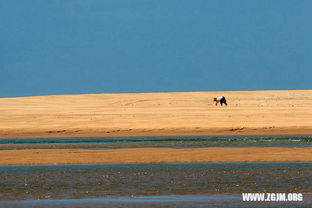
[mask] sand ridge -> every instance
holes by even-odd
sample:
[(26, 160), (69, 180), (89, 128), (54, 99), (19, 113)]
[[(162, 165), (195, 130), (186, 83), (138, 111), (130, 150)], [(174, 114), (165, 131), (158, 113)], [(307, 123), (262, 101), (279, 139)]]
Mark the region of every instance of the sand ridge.
[[(312, 90), (290, 90), (286, 91), (259, 91), (203, 92), (155, 93), (121, 94), (100, 94), (44, 96), (11, 98), (0, 98), (0, 138), (29, 137), (92, 137), (137, 136), (220, 135), (312, 135)], [(221, 95), (225, 96), (228, 101), (228, 107), (215, 106), (212, 99)]]
[(94, 164), (117, 163), (175, 163), (182, 162), (186, 163), (193, 162), (312, 162), (312, 148), (289, 148), (267, 147), (233, 148), (222, 148), (216, 147), (214, 148), (194, 148), (186, 149), (164, 148), (137, 148), (123, 149), (101, 150), (73, 149), (39, 149), (17, 150), (4, 150), (0, 151), (0, 165), (47, 165), (70, 164)]

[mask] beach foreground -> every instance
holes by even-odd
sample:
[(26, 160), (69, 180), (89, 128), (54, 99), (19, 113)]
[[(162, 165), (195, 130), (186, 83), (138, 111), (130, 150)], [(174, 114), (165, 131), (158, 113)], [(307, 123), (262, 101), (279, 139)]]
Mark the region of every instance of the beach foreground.
[[(164, 93), (118, 94), (61, 95), (13, 98), (0, 98), (0, 138), (35, 137), (86, 137), (139, 136), (148, 136), (225, 135), (312, 135), (312, 90), (294, 90), (292, 91), (264, 91), (208, 92)], [(228, 101), (229, 106), (215, 106), (212, 98), (224, 95)]]
[(39, 149), (17, 150), (4, 150), (0, 151), (0, 165), (46, 165), (69, 164), (89, 164), (120, 163), (178, 163), (207, 162), (312, 162), (312, 148), (289, 148), (267, 147), (263, 148), (259, 147), (252, 147), (250, 148), (193, 148), (185, 149), (163, 148), (137, 148), (123, 149), (101, 150), (71, 149)]

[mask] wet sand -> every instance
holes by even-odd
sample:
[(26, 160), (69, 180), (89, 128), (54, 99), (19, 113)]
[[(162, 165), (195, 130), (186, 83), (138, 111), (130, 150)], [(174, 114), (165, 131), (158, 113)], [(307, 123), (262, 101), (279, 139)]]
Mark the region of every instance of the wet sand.
[[(119, 94), (62, 95), (13, 98), (0, 98), (0, 138), (45, 137), (91, 137), (138, 136), (157, 136), (214, 135), (312, 135), (312, 90), (291, 90), (289, 91), (264, 91), (208, 92), (164, 93)], [(225, 96), (229, 102), (227, 107), (215, 106), (211, 99), (221, 95)]]
[(193, 148), (185, 149), (163, 148), (136, 148), (124, 149), (102, 150), (68, 149), (45, 149), (13, 150), (4, 150), (0, 151), (0, 165), (22, 165), (77, 164), (93, 164), (116, 163), (173, 163), (210, 162), (312, 162), (312, 148), (287, 148), (267, 147), (263, 148), (259, 147), (245, 148), (219, 148)]

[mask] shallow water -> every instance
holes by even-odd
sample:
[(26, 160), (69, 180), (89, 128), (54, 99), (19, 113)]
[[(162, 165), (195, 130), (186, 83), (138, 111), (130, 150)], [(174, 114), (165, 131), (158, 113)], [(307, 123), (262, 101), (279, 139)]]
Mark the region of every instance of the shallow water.
[[(188, 163), (166, 164), (108, 164), (86, 165), (53, 165), (31, 166), (0, 166), (0, 207), (114, 207), (260, 207), (312, 207), (312, 162), (294, 163)], [(155, 137), (153, 138), (64, 138), (42, 139), (0, 139), (0, 149), (69, 148), (100, 149), (157, 147), (186, 148), (220, 147), (312, 147), (311, 137), (277, 137), (273, 138), (267, 137), (224, 138), (188, 137)], [(242, 202), (241, 192), (263, 192), (284, 193), (295, 192), (304, 194), (304, 202)]]
[(279, 207), (288, 208), (311, 207), (312, 195), (305, 195), (304, 202), (242, 202), (241, 195), (218, 194), (220, 195), (183, 195), (159, 196), (137, 197), (122, 197), (98, 199), (78, 199), (56, 200), (38, 200), (6, 202), (0, 202), (0, 207), (14, 208), (45, 207), (51, 208), (58, 207), (84, 208), (87, 207), (93, 208), (112, 207), (133, 207), (137, 208), (144, 207), (184, 207), (182, 208), (191, 207), (209, 207), (213, 208), (217, 207), (221, 208), (230, 207), (234, 207), (241, 208), (239, 207), (261, 208), (272, 207), (281, 208)]
[(0, 149), (35, 149), (39, 148), (50, 149), (74, 148), (95, 149), (132, 148), (157, 147), (191, 148), (212, 147), (312, 147), (312, 137), (276, 137), (272, 138), (268, 137), (251, 137), (239, 138), (235, 137), (231, 138), (191, 137), (138, 137), (136, 138), (78, 138), (60, 138), (46, 139), (42, 138), (34, 139), (0, 139)]
[(0, 191), (1, 200), (26, 200), (49, 199), (82, 199), (119, 197), (150, 196), (191, 195), (224, 194), (239, 194), (242, 192), (295, 192), (312, 193), (312, 163), (180, 163), (176, 164), (119, 164), (85, 165), (29, 166), (0, 166)]

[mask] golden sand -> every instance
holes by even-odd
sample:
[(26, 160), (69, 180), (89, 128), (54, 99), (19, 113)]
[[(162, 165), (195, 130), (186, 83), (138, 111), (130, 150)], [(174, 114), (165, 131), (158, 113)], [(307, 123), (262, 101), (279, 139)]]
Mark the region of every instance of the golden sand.
[[(178, 93), (154, 93), (132, 94), (102, 94), (46, 96), (11, 98), (0, 98), (0, 138), (25, 137), (85, 137), (100, 136), (104, 137), (119, 136), (167, 136), (190, 135), (312, 135), (312, 90), (296, 90), (292, 91), (253, 91), (231, 92), (200, 92)], [(227, 107), (215, 106), (212, 98), (222, 95), (226, 97), (229, 105)]]
[(185, 149), (163, 148), (136, 148), (124, 149), (102, 150), (68, 149), (48, 149), (26, 150), (4, 150), (0, 151), (0, 165), (36, 165), (59, 164), (90, 164), (113, 163), (166, 163), (189, 162), (312, 162), (312, 148), (265, 148), (257, 147), (255, 148), (203, 148)]

